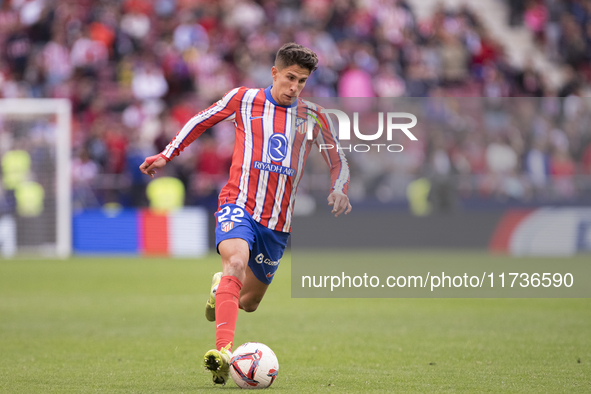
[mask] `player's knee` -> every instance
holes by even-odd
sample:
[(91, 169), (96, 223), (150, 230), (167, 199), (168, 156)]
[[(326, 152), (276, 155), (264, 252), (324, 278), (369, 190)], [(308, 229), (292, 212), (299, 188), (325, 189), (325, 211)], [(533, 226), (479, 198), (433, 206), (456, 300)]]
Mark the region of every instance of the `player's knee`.
[(246, 268), (247, 264), (239, 258), (235, 257), (232, 257), (226, 261), (224, 265), (224, 275), (229, 275), (234, 276), (240, 278), (244, 275)]

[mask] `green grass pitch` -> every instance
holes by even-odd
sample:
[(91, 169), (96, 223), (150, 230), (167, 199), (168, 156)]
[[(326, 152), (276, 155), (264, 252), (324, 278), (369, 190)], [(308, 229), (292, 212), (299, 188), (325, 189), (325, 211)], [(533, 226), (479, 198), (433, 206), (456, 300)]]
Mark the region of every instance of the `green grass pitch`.
[[(280, 363), (279, 377), (269, 391), (297, 393), (381, 393), (390, 392), (419, 393), (476, 393), (480, 392), (547, 393), (591, 392), (591, 299), (290, 299), (290, 259), (287, 255), (258, 312), (249, 314), (240, 312), (235, 342), (258, 341), (266, 343), (276, 352)], [(211, 276), (221, 266), (216, 255), (198, 260), (123, 258), (76, 258), (66, 261), (0, 260), (0, 393), (191, 393), (238, 389), (234, 384), (214, 388), (210, 375), (201, 368), (201, 357), (215, 342), (214, 325), (206, 321), (203, 314)], [(432, 254), (414, 252), (413, 258), (432, 258)], [(462, 253), (451, 253), (457, 259), (468, 258)]]

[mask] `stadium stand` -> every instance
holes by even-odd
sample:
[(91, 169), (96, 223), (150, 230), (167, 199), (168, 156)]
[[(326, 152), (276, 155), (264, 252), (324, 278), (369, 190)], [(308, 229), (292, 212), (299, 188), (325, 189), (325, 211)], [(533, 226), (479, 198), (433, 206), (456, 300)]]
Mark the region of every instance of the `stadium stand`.
[[(76, 206), (82, 208), (116, 202), (125, 206), (146, 206), (146, 179), (136, 170), (142, 158), (160, 150), (189, 118), (235, 86), (264, 87), (272, 83), (269, 71), (275, 52), (282, 42), (294, 41), (313, 48), (320, 57), (320, 66), (306, 86), (306, 97), (539, 97), (547, 112), (533, 114), (522, 128), (518, 122), (532, 112), (526, 104), (519, 108), (524, 111), (499, 120), (491, 110), (483, 109), (486, 126), (469, 131), (450, 128), (428, 130), (420, 166), (400, 166), (391, 177), (393, 163), (385, 163), (376, 173), (361, 177), (357, 188), (359, 198), (372, 196), (382, 204), (406, 200), (406, 186), (421, 174), (446, 174), (431, 179), (445, 197), (447, 181), (457, 186), (455, 198), (493, 201), (573, 201), (591, 192), (587, 177), (591, 174), (591, 134), (582, 126), (589, 123), (589, 111), (584, 110), (591, 80), (591, 0), (544, 0), (496, 2), (507, 12), (503, 27), (525, 26), (533, 35), (551, 70), (565, 69), (563, 78), (554, 78), (532, 61), (513, 62), (506, 46), (470, 7), (438, 7), (429, 16), (417, 18), (412, 1), (352, 1), (239, 0), (214, 2), (178, 0), (71, 1), (49, 0), (3, 0), (0, 7), (0, 98), (36, 97), (69, 98), (73, 104), (73, 169)], [(165, 172), (180, 179), (186, 187), (186, 204), (214, 205), (218, 189), (224, 182), (231, 153), (232, 127), (220, 124), (196, 143)], [(320, 162), (302, 192), (316, 194), (314, 178), (325, 171)], [(351, 166), (363, 173), (365, 166), (359, 157), (351, 155)]]

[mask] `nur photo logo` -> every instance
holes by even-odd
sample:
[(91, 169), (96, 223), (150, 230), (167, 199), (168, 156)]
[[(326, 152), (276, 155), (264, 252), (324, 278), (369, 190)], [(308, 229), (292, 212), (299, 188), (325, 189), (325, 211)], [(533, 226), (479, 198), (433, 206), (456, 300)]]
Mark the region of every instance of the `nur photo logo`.
[[(410, 141), (418, 141), (417, 137), (409, 130), (417, 125), (417, 118), (414, 114), (407, 112), (379, 112), (375, 114), (368, 114), (353, 112), (353, 123), (345, 111), (337, 109), (324, 109), (318, 111), (310, 109), (305, 113), (315, 121), (308, 121), (306, 131), (308, 140), (314, 139), (314, 129), (317, 124), (322, 132), (335, 123), (329, 115), (336, 117), (337, 134), (340, 144), (318, 144), (319, 151), (337, 149), (337, 151), (360, 152), (360, 153), (374, 151), (378, 152), (385, 151), (393, 153), (402, 152), (404, 148), (400, 143), (391, 143), (396, 133), (402, 132)], [(359, 121), (362, 117), (366, 120), (368, 116), (377, 117), (377, 131), (373, 132), (367, 130), (368, 126)], [(345, 145), (342, 142), (352, 140), (352, 133), (354, 139), (369, 142)], [(383, 140), (384, 130), (387, 143), (377, 143)], [(401, 122), (404, 118), (407, 122)]]

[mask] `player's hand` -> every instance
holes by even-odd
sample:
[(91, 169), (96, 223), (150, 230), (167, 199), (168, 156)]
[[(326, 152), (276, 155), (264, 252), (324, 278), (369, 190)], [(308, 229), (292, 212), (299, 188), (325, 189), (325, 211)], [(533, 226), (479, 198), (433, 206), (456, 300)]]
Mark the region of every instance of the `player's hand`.
[(348, 214), (352, 209), (348, 196), (342, 193), (337, 192), (333, 192), (327, 197), (328, 205), (333, 207), (331, 213), (335, 214), (335, 217), (337, 217), (342, 213)]
[(141, 164), (139, 168), (142, 173), (148, 175), (153, 179), (157, 169), (163, 168), (167, 164), (167, 160), (161, 155), (159, 154), (157, 155), (151, 156), (145, 159), (145, 161)]

